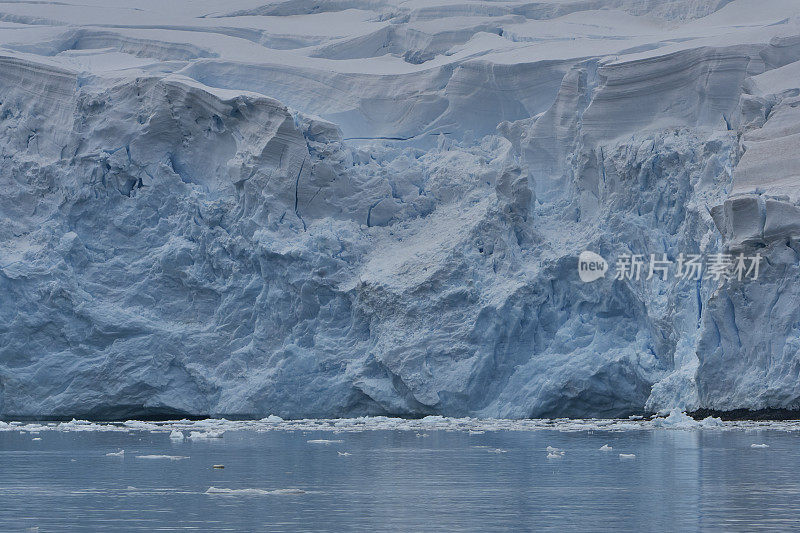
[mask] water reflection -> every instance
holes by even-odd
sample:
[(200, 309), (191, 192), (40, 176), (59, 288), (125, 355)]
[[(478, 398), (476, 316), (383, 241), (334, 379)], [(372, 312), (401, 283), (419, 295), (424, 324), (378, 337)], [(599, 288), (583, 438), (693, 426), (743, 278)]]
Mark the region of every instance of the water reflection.
[[(424, 530), (428, 531), (573, 530), (609, 531), (786, 529), (800, 525), (800, 485), (793, 474), (800, 465), (796, 433), (775, 431), (656, 430), (621, 432), (588, 431), (564, 433), (546, 430), (519, 432), (377, 431), (334, 434), (316, 431), (230, 431), (220, 439), (173, 441), (168, 434), (141, 431), (27, 434), (0, 432), (0, 529), (11, 530), (38, 526), (42, 532), (78, 526), (82, 529), (245, 531), (371, 531)], [(189, 457), (182, 460), (136, 458), (144, 455)], [(547, 452), (547, 446), (563, 450), (563, 456)], [(770, 448), (750, 448), (753, 443), (768, 443)], [(619, 453), (636, 454), (634, 459), (622, 460)], [(125, 449), (124, 456), (106, 456)], [(224, 492), (207, 493), (212, 486)]]

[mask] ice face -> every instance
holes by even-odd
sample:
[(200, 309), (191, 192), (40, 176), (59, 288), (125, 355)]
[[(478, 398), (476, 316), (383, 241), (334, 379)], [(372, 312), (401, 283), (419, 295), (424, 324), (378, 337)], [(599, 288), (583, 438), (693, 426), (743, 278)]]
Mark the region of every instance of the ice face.
[[(100, 418), (195, 414), (298, 417), (327, 417), (394, 414), (499, 417), (615, 416), (678, 409), (798, 408), (799, 296), (794, 288), (800, 226), (796, 157), (800, 22), (795, 1), (614, 0), (486, 3), (355, 1), (261, 3), (243, 0), (220, 7), (216, 2), (104, 3), (103, 10), (77, 3), (7, 4), (0, 8), (0, 151), (0, 416), (84, 416)], [(625, 280), (610, 273), (586, 283), (578, 275), (578, 257), (588, 250), (612, 264), (620, 254), (761, 253), (764, 267), (759, 280)]]

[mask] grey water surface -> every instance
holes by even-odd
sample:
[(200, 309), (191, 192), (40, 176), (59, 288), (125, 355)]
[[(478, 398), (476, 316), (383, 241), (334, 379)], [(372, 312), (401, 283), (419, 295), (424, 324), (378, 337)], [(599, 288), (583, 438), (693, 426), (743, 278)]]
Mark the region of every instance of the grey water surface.
[[(79, 531), (569, 531), (729, 531), (784, 530), (800, 527), (800, 439), (797, 433), (780, 431), (650, 430), (619, 432), (564, 432), (544, 431), (449, 432), (375, 431), (344, 433), (313, 431), (229, 431), (220, 439), (171, 441), (167, 432), (0, 432), (0, 531)], [(185, 459), (139, 458), (145, 455), (179, 456)], [(547, 446), (564, 450), (549, 457)], [(635, 454), (635, 458), (620, 458), (620, 453)], [(767, 444), (769, 448), (752, 448), (751, 444)], [(124, 456), (106, 456), (124, 449)], [(607, 443), (612, 451), (598, 450)]]

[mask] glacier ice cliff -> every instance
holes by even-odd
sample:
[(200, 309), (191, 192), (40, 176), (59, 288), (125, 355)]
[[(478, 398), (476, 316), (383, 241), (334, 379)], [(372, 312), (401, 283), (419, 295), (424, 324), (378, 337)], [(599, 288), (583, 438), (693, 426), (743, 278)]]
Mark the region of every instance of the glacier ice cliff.
[[(800, 140), (800, 11), (794, 0), (585, 0), (493, 3), (379, 0), (184, 2), (66, 2), (0, 5), (0, 417), (246, 416), (325, 417), (391, 414), (496, 417), (609, 417), (668, 410), (800, 409)], [(764, 259), (759, 280), (579, 280), (576, 257), (586, 249), (612, 260), (621, 254), (760, 253)]]

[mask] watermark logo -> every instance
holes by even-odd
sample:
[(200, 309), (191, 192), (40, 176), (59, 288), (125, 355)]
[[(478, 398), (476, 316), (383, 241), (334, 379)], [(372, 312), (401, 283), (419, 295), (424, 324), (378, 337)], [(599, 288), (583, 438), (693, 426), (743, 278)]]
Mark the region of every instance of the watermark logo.
[(597, 254), (591, 251), (584, 251), (579, 255), (578, 264), (578, 271), (580, 279), (584, 282), (591, 282), (603, 277), (608, 269), (608, 265), (604, 258)]
[[(752, 256), (747, 256), (742, 253), (737, 255), (721, 253), (715, 253), (705, 257), (699, 254), (688, 254), (680, 253), (674, 260), (668, 258), (667, 254), (652, 254), (648, 257), (642, 254), (621, 254), (616, 258), (614, 279), (637, 281), (641, 279), (649, 280), (656, 278), (666, 281), (669, 277), (694, 280), (711, 279), (716, 281), (732, 279), (741, 280), (747, 279), (758, 280), (762, 256), (758, 253)], [(591, 282), (603, 277), (608, 269), (608, 264), (602, 257), (592, 251), (584, 251), (579, 255), (578, 270), (580, 279), (584, 282)]]

